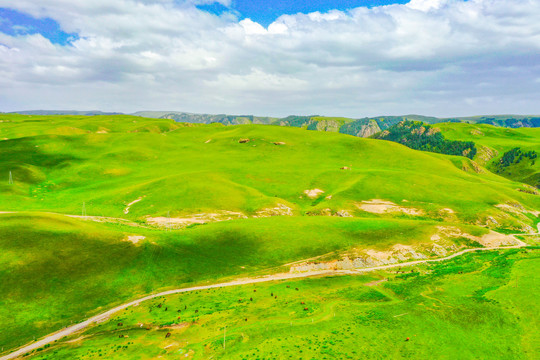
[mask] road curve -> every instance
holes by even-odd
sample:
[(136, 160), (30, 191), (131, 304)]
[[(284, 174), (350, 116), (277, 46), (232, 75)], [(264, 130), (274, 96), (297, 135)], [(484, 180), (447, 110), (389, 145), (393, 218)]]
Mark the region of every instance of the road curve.
[(445, 261), (462, 255), (469, 252), (498, 250), (519, 248), (526, 247), (526, 243), (519, 241), (519, 245), (503, 247), (477, 248), (463, 250), (446, 257), (386, 265), (350, 270), (326, 270), (314, 272), (292, 273), (285, 273), (265, 276), (261, 277), (240, 279), (229, 282), (178, 289), (171, 290), (146, 296), (138, 299), (118, 306), (103, 313), (92, 317), (80, 323), (73, 325), (51, 334), (39, 340), (1, 357), (0, 360), (14, 359), (38, 348), (84, 329), (92, 324), (106, 320), (112, 315), (126, 308), (157, 297), (174, 294), (217, 288), (243, 285), (274, 281), (295, 279), (318, 276), (351, 275), (355, 275), (378, 270), (382, 270), (399, 267), (403, 267), (416, 265), (424, 263)]

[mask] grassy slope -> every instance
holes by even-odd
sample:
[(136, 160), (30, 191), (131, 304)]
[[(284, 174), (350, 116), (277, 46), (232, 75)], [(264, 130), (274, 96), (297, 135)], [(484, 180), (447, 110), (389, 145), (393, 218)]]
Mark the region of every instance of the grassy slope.
[[(470, 124), (460, 123), (444, 123), (436, 125), (448, 139), (454, 140), (473, 141), (477, 144), (487, 148), (496, 150), (498, 154), (488, 162), (488, 166), (491, 170), (495, 170), (493, 164), (498, 162), (504, 153), (514, 148), (519, 147), (525, 152), (533, 150), (540, 153), (540, 128), (523, 128), (513, 129), (497, 127), (489, 125)], [(534, 185), (540, 183), (540, 162), (536, 161), (532, 167), (529, 160), (525, 160), (517, 166), (513, 166), (510, 173), (506, 172), (501, 174), (515, 180), (524, 182)], [(485, 151), (480, 148), (476, 157), (483, 165), (486, 161), (483, 159)]]
[[(0, 301), (0, 323), (4, 324), (0, 337), (0, 346), (7, 348), (23, 344), (35, 336), (43, 335), (132, 298), (167, 288), (174, 288), (230, 276), (267, 272), (279, 265), (332, 252), (343, 252), (355, 248), (387, 249), (396, 243), (407, 244), (428, 243), (431, 235), (441, 223), (406, 220), (374, 219), (343, 219), (332, 217), (277, 217), (217, 223), (182, 231), (167, 232), (117, 225), (86, 222), (58, 215), (29, 214), (0, 214), (0, 291), (3, 295)], [(128, 235), (146, 236), (145, 240), (135, 245), (125, 240)], [(469, 233), (483, 230), (465, 227)]]
[[(44, 352), (34, 359), (95, 359), (104, 357), (108, 359), (178, 358), (199, 359), (215, 358), (224, 359), (369, 359), (456, 359), (536, 359), (540, 354), (538, 330), (539, 294), (537, 273), (540, 268), (538, 249), (473, 254), (442, 263), (407, 269), (406, 273), (382, 272), (363, 276), (330, 278), (251, 285), (233, 288), (217, 289), (156, 299), (125, 311), (107, 322), (67, 339), (72, 341)], [(365, 286), (385, 277), (391, 280), (374, 286)], [(226, 325), (227, 345), (223, 350), (223, 332)]]
[[(512, 200), (532, 209), (540, 209), (538, 197), (516, 191), (520, 185), (489, 173), (483, 174), (461, 170), (468, 159), (414, 151), (397, 144), (348, 136), (272, 126), (188, 126), (170, 121), (119, 116), (73, 117), (62, 116), (46, 117), (1, 114), (0, 140), (0, 173), (5, 173), (6, 181), (0, 184), (0, 210), (49, 211), (78, 214), (84, 201), (89, 215), (119, 216), (142, 221), (146, 215), (181, 215), (220, 210), (242, 211), (247, 214), (281, 203), (293, 207), (296, 216), (232, 221), (169, 233), (139, 228), (88, 223), (48, 214), (0, 215), (1, 278), (0, 322), (10, 324), (0, 335), (0, 344), (7, 348), (27, 342), (34, 335), (40, 336), (117, 303), (153, 290), (260, 271), (293, 261), (358, 246), (385, 248), (397, 243), (408, 243), (427, 240), (441, 222), (427, 222), (417, 218), (397, 219), (392, 215), (372, 215), (354, 209), (354, 202), (378, 198), (425, 209), (427, 218), (441, 219), (437, 212), (443, 207), (456, 210), (456, 222), (474, 222), (487, 216), (505, 215), (492, 206)], [(302, 216), (326, 209), (346, 209), (363, 219)], [(145, 235), (148, 240), (137, 246), (121, 240), (128, 234)], [(317, 188), (326, 192), (318, 199), (308, 199), (302, 191)], [(122, 213), (126, 204), (140, 197), (144, 199), (131, 207), (129, 214)], [(15, 185), (7, 185), (8, 171), (13, 173)], [(511, 227), (517, 219), (509, 217), (506, 225)], [(252, 139), (247, 143), (239, 144), (241, 138)], [(339, 170), (346, 165), (352, 170)]]
[[(452, 208), (461, 221), (473, 222), (501, 212), (492, 206), (513, 200), (533, 209), (540, 208), (538, 197), (516, 191), (520, 185), (491, 174), (478, 174), (461, 170), (466, 159), (414, 151), (397, 144), (342, 135), (303, 131), (299, 129), (257, 125), (184, 127), (168, 120), (132, 120), (128, 117), (49, 118), (43, 122), (19, 118), (3, 124), (1, 136), (10, 140), (0, 142), (0, 151), (5, 155), (0, 160), (0, 173), (12, 172), (16, 185), (0, 184), (0, 210), (43, 210), (77, 214), (85, 201), (88, 215), (125, 216), (134, 219), (142, 219), (147, 215), (166, 215), (168, 211), (173, 216), (220, 210), (242, 211), (247, 214), (281, 203), (291, 206), (297, 213), (316, 212), (326, 208), (355, 210), (354, 202), (378, 198), (386, 199), (398, 203), (405, 199), (412, 205), (435, 213), (442, 208)], [(304, 189), (323, 189), (326, 193), (315, 201), (303, 195)], [(143, 196), (143, 200), (131, 207), (129, 215), (122, 214), (126, 204)], [(108, 128), (109, 134), (95, 133), (101, 128)], [(247, 143), (237, 143), (242, 138), (252, 139)], [(352, 170), (339, 170), (346, 165)], [(273, 145), (284, 141), (286, 145)]]

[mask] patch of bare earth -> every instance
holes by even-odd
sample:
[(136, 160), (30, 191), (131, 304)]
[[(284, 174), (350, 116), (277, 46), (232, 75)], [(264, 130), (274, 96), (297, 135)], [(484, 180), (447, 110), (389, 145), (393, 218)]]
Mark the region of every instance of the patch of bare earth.
[(502, 234), (492, 231), (488, 232), (490, 233), (484, 235), (476, 240), (485, 247), (497, 247), (504, 246), (519, 245), (521, 242), (511, 235)]
[(318, 197), (320, 195), (324, 193), (324, 191), (320, 189), (316, 188), (318, 189), (305, 190), (304, 193), (308, 197), (312, 199), (314, 199)]
[(392, 213), (396, 213), (400, 212), (409, 215), (418, 216), (425, 215), (423, 210), (410, 207), (403, 207), (396, 204), (390, 201), (383, 200), (379, 199), (373, 199), (371, 200), (363, 201), (360, 203), (355, 204), (359, 209), (367, 212), (379, 214)]
[(136, 227), (142, 227), (141, 225), (126, 219), (118, 218), (107, 217), (97, 216), (88, 216), (78, 215), (60, 214), (65, 216), (82, 220), (91, 221), (102, 223), (113, 223)]
[(147, 238), (145, 236), (133, 235), (131, 236), (127, 236), (124, 240), (132, 243), (136, 245), (137, 244), (141, 241)]
[(511, 235), (500, 234), (491, 230), (489, 233), (482, 236), (475, 236), (464, 232), (459, 228), (451, 226), (437, 226), (438, 232), (431, 237), (431, 240), (435, 242), (440, 242), (445, 239), (450, 240), (461, 237), (474, 241), (485, 247), (491, 247), (510, 246), (519, 245), (521, 242)]
[(174, 228), (184, 228), (191, 225), (198, 224), (203, 224), (240, 219), (244, 219), (248, 218), (244, 213), (223, 210), (212, 213), (204, 213), (188, 215), (180, 218), (158, 217), (147, 217), (146, 222), (150, 225), (161, 227)]

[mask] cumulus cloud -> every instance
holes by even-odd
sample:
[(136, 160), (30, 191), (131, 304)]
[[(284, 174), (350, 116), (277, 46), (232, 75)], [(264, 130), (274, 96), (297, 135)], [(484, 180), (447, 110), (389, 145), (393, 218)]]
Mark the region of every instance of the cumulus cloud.
[[(195, 5), (214, 2), (210, 0), (92, 0), (16, 0), (0, 0), (0, 6), (23, 12), (38, 18), (49, 17), (58, 22), (63, 31), (79, 35), (67, 46), (54, 44), (39, 34), (10, 36), (0, 33), (0, 111), (34, 108), (67, 108), (133, 111), (144, 109), (171, 109), (198, 112), (254, 113), (264, 115), (276, 115), (321, 113), (359, 117), (364, 115), (418, 113), (437, 115), (459, 115), (481, 113), (538, 113), (540, 66), (540, 0), (412, 0), (408, 4), (306, 14), (284, 15), (266, 28), (249, 19), (240, 19), (233, 10), (218, 16), (198, 9)], [(231, 0), (222, 0), (221, 4), (231, 7)]]

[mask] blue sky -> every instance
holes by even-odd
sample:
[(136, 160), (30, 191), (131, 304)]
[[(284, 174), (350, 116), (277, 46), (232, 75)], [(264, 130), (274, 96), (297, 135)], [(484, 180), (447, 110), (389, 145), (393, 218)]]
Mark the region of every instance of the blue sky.
[[(298, 1), (268, 0), (232, 0), (230, 7), (225, 6), (218, 2), (198, 6), (199, 9), (218, 15), (233, 10), (241, 19), (248, 18), (266, 27), (280, 16), (286, 14), (306, 13), (315, 12), (327, 12), (331, 10), (346, 10), (358, 7), (371, 7), (392, 4), (404, 4), (409, 0), (397, 0), (393, 1), (387, 0), (314, 0), (308, 1), (304, 0)], [(56, 44), (66, 45), (71, 41), (78, 38), (77, 33), (68, 33), (62, 30), (59, 24), (51, 18), (36, 18), (21, 12), (7, 8), (0, 8), (0, 32), (10, 35), (18, 35), (39, 33), (52, 42)]]
[(279, 116), (294, 114), (314, 114), (355, 117), (386, 115), (420, 114), (438, 116), (456, 116), (482, 114), (540, 114), (540, 0), (486, 0), (334, 1), (218, 0), (212, 5), (206, 0), (0, 0), (0, 112), (33, 109), (68, 109), (132, 112), (140, 110), (158, 110)]
[[(248, 18), (265, 26), (267, 26), (280, 16), (285, 14), (308, 13), (317, 11), (324, 12), (335, 9), (340, 10), (346, 10), (358, 7), (370, 7), (391, 4), (405, 4), (408, 0), (395, 1), (383, 0), (305, 0), (290, 1), (270, 0), (232, 0), (231, 8), (237, 11), (242, 18)], [(217, 3), (210, 5), (199, 6), (199, 8), (218, 14), (227, 10), (227, 7)]]
[(17, 11), (5, 8), (0, 8), (0, 32), (10, 35), (19, 35), (40, 33), (54, 43), (65, 45), (71, 40), (78, 38), (77, 34), (69, 34), (61, 30), (59, 24), (51, 18), (35, 18), (27, 14)]

